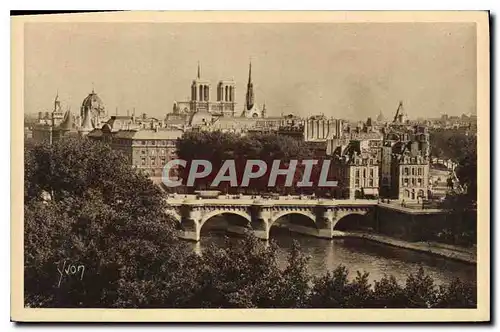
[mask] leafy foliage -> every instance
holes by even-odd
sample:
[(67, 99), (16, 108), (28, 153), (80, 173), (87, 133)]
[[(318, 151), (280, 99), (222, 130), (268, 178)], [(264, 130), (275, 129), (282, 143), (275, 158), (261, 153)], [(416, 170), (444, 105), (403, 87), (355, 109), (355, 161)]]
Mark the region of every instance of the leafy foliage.
[(463, 130), (453, 129), (435, 129), (430, 132), (431, 155), (434, 157), (446, 159), (451, 159), (456, 162), (459, 161), (465, 151), (475, 149), (477, 144), (476, 137), (473, 135), (467, 135)]
[(435, 233), (439, 235), (438, 241), (461, 245), (474, 245), (477, 241), (476, 231), (477, 227), (477, 138), (475, 135), (468, 135), (463, 131), (455, 129), (440, 129), (432, 131), (430, 137), (432, 150), (431, 155), (441, 158), (448, 158), (458, 163), (458, 165), (455, 171), (460, 184), (464, 191), (462, 192), (449, 193), (446, 198), (441, 207), (449, 211), (449, 217), (454, 220), (453, 227), (442, 229)]
[[(138, 306), (163, 302), (162, 290), (157, 283), (175, 284), (181, 262), (174, 257), (191, 254), (173, 235), (173, 222), (164, 212), (164, 202), (161, 192), (148, 179), (132, 170), (120, 156), (104, 145), (85, 140), (63, 140), (52, 146), (36, 145), (26, 151), (25, 234), (25, 282), (26, 302), (37, 307), (46, 305), (69, 307), (82, 306), (87, 307)], [(84, 275), (67, 275), (63, 270), (63, 266), (85, 266)]]

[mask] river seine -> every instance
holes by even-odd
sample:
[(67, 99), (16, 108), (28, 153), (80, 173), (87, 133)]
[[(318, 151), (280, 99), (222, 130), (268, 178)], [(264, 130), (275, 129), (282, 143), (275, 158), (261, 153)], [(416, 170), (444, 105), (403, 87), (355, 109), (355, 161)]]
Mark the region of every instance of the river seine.
[[(425, 272), (434, 278), (436, 284), (447, 283), (457, 277), (463, 281), (476, 283), (476, 265), (459, 262), (435, 256), (430, 254), (393, 247), (358, 238), (332, 239), (334, 240), (321, 239), (280, 230), (275, 231), (271, 229), (271, 238), (278, 244), (279, 250), (278, 255), (279, 263), (282, 267), (286, 266), (287, 259), (293, 240), (298, 241), (303, 252), (310, 257), (309, 264), (309, 272), (313, 275), (321, 275), (342, 264), (349, 269), (351, 278), (356, 275), (356, 270), (369, 272), (369, 278), (371, 282), (380, 279), (384, 274), (394, 275), (400, 284), (404, 284), (408, 274), (416, 272), (421, 265)], [(200, 242), (192, 245), (195, 250), (200, 251), (212, 244), (222, 247), (226, 245), (225, 240), (226, 234), (212, 231), (202, 234)], [(231, 242), (242, 241), (238, 237), (228, 236)]]

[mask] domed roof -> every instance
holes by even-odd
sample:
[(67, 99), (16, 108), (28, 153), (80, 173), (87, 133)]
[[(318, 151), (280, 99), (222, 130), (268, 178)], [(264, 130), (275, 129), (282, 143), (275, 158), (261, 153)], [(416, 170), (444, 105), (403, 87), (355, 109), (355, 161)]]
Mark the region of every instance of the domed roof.
[(211, 124), (212, 116), (209, 112), (205, 111), (199, 111), (195, 113), (194, 113), (189, 120), (189, 124), (192, 126), (205, 125)]
[(104, 107), (104, 103), (103, 103), (101, 98), (96, 94), (94, 90), (92, 90), (92, 92), (83, 100), (82, 105), (83, 108), (96, 109), (103, 109)]
[(385, 122), (386, 120), (382, 112), (381, 111), (377, 117), (377, 122)]

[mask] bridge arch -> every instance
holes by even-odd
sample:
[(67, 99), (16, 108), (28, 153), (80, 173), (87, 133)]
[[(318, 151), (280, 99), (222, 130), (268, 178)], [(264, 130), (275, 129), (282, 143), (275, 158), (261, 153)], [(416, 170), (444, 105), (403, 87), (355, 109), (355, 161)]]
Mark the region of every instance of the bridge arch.
[(272, 217), (269, 223), (269, 229), (277, 221), (281, 218), (288, 215), (301, 215), (307, 217), (316, 227), (316, 219), (315, 215), (311, 212), (298, 210), (290, 210), (288, 211), (283, 211), (278, 213), (273, 216)]
[(367, 216), (368, 211), (353, 211), (351, 212), (345, 212), (340, 214), (334, 221), (332, 227), (333, 230), (341, 230), (358, 229), (370, 224), (370, 220)]
[(200, 228), (211, 218), (220, 215), (226, 214), (233, 215), (237, 215), (245, 219), (250, 223), (251, 221), (251, 217), (249, 213), (243, 211), (233, 210), (214, 210), (203, 215), (199, 223), (200, 224)]

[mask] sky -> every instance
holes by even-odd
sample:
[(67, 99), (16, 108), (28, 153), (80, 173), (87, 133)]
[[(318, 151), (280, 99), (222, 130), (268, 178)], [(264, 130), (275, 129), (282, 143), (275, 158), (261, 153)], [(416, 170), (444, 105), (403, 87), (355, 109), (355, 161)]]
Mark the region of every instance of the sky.
[(251, 59), (255, 98), (258, 105), (265, 103), (268, 115), (293, 114), (303, 116), (319, 114), (340, 118), (359, 120), (377, 116), (381, 112), (388, 118), (393, 116), (401, 99), (409, 118), (437, 117), (441, 114), (456, 115), (476, 112), (476, 39), (475, 24), (471, 23), (227, 23), (26, 23), (25, 28), (25, 114), (52, 110), (54, 97), (58, 93), (64, 110), (69, 109), (78, 114), (83, 99), (94, 89), (102, 99), (109, 114), (125, 114), (135, 108), (136, 114), (145, 113), (151, 116), (162, 117), (172, 110), (173, 101), (189, 100), (191, 82), (196, 76), (198, 60), (200, 62), (202, 78), (210, 80), (212, 87), (211, 97), (215, 99), (217, 81), (225, 79), (235, 79), (237, 110), (243, 110), (248, 74), (248, 66)]

